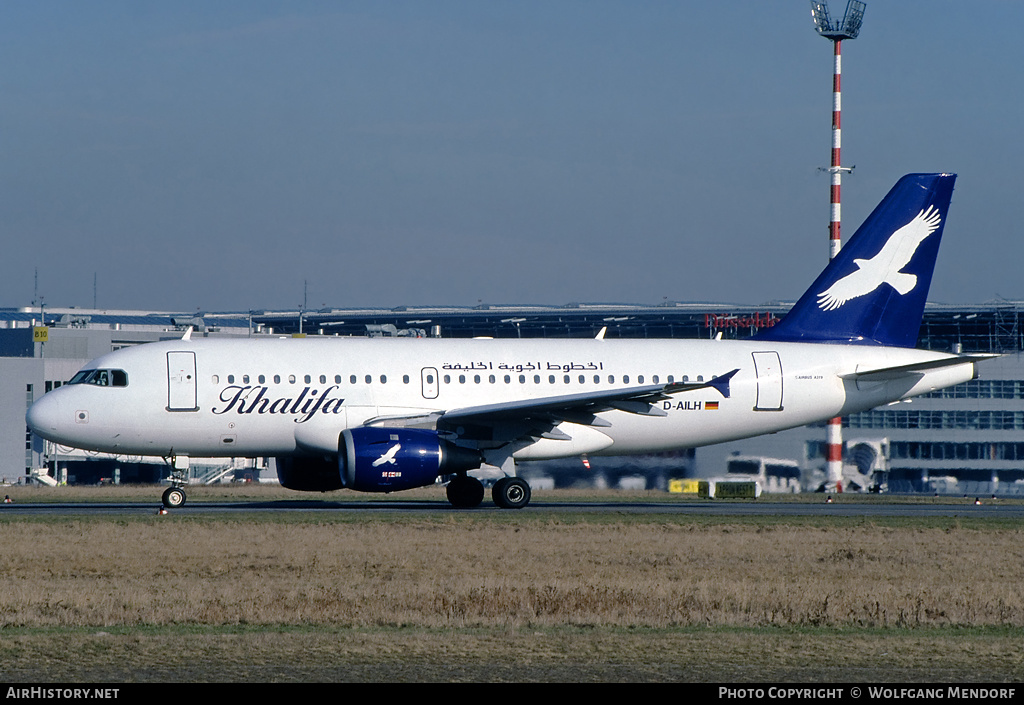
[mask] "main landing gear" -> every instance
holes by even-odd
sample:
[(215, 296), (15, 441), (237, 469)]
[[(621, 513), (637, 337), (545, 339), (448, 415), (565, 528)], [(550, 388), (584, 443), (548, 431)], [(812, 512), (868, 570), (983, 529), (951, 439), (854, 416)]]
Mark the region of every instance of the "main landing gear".
[(504, 477), (497, 481), (492, 490), (492, 496), (495, 503), (498, 507), (508, 509), (520, 509), (527, 506), (531, 497), (531, 490), (529, 484), (520, 477)]
[[(492, 490), (492, 499), (498, 507), (506, 509), (520, 509), (528, 505), (531, 497), (530, 485), (520, 477), (504, 477), (496, 482)], [(457, 508), (475, 508), (482, 502), (484, 494), (483, 484), (477, 479), (466, 475), (459, 475), (449, 482), (447, 488), (447, 496), (452, 505)]]
[(475, 508), (483, 501), (484, 492), (483, 484), (477, 479), (463, 474), (455, 477), (447, 484), (447, 496), (451, 504), (457, 508)]

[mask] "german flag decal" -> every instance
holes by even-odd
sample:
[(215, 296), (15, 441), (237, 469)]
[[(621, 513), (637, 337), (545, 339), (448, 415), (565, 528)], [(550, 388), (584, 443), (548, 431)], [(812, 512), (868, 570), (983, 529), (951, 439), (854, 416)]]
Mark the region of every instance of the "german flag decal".
[(719, 402), (715, 401), (706, 401), (704, 405), (705, 410), (719, 410)]

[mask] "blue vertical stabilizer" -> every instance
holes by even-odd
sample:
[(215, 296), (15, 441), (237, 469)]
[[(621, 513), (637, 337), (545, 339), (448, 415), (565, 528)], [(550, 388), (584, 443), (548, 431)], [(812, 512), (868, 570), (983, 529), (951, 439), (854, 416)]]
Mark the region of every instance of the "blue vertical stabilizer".
[(905, 347), (915, 347), (955, 180), (955, 174), (912, 174), (902, 177), (785, 317), (777, 325), (758, 334), (756, 339), (776, 341), (861, 343)]

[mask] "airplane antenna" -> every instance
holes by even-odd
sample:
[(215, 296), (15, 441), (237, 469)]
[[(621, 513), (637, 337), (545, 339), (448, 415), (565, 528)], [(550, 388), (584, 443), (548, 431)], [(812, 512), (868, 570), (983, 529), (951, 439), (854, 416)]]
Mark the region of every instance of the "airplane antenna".
[[(829, 232), (830, 241), (829, 254), (830, 260), (836, 257), (841, 248), (841, 176), (843, 172), (852, 172), (853, 167), (842, 167), (840, 158), (841, 144), (841, 44), (843, 39), (853, 39), (857, 37), (861, 28), (866, 3), (859, 0), (849, 0), (842, 20), (833, 21), (829, 15), (827, 3), (811, 0), (811, 16), (819, 35), (833, 42), (833, 91), (831, 167), (827, 170), (831, 176), (831, 212)], [(836, 417), (829, 420), (826, 427), (826, 451), (827, 487), (841, 493), (842, 473), (842, 417)]]
[(304, 280), (304, 288), (303, 303), (299, 315), (299, 334), (302, 335), (303, 333), (303, 319), (304, 315), (307, 305), (308, 280)]

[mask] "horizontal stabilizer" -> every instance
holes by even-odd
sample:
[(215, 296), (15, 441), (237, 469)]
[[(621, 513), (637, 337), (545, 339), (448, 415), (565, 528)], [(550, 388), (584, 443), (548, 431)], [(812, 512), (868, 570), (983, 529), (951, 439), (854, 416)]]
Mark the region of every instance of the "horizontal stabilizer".
[(973, 354), (944, 358), (923, 362), (880, 368), (861, 370), (840, 376), (841, 378), (862, 381), (885, 381), (899, 378), (913, 373), (987, 360), (999, 357), (999, 354)]

